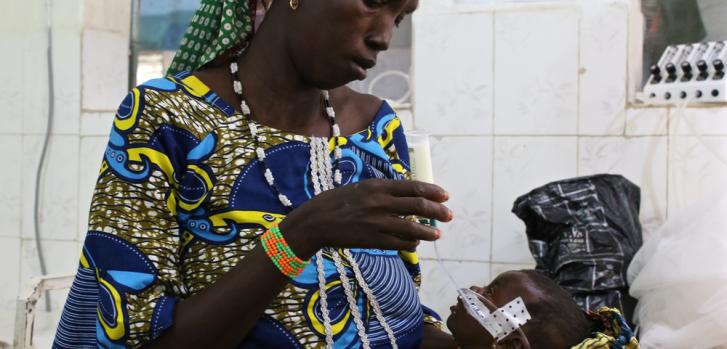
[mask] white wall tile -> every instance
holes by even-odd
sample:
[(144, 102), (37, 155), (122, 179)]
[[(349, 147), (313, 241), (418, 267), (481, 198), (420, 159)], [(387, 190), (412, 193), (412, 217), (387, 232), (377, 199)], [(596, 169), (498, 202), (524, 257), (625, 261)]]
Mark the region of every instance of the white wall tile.
[(424, 13), (435, 12), (439, 12), (447, 10), (451, 10), (452, 6), (453, 6), (454, 0), (421, 0), (419, 4), (419, 8), (415, 14)]
[(667, 140), (665, 136), (651, 137), (626, 138), (620, 137), (584, 137), (580, 139), (579, 150), (579, 175), (587, 175), (605, 173), (622, 175), (641, 188), (641, 204), (640, 219), (645, 236), (661, 225), (666, 217), (667, 201)]
[[(67, 241), (41, 240), (41, 246), (47, 270), (45, 275), (54, 275), (71, 274), (75, 273), (78, 265), (80, 254), (77, 241)], [(31, 280), (44, 275), (41, 271), (36, 242), (34, 239), (22, 239), (22, 249), (20, 271), (20, 285), (22, 289), (32, 284)]]
[(626, 127), (625, 134), (628, 136), (639, 136), (662, 135), (667, 135), (668, 119), (668, 108), (649, 107), (647, 108), (628, 108), (626, 111)]
[(622, 2), (603, 2), (594, 2), (581, 6), (580, 65), (580, 71), (579, 134), (598, 135), (616, 135), (623, 134), (625, 113), (628, 46), (628, 26), (629, 20), (628, 5)]
[(398, 116), (402, 123), (402, 125), (405, 131), (411, 130), (415, 129), (413, 114), (411, 110), (412, 109), (397, 109), (396, 111)]
[(45, 3), (37, 1), (8, 0), (0, 2), (0, 30), (5, 31), (19, 31), (29, 29), (34, 29), (43, 28), (46, 22), (47, 14), (45, 7)]
[(433, 133), (443, 135), (459, 135), (490, 134), (492, 129), (492, 41), (493, 37), (492, 14), (484, 12), (461, 14), (448, 14), (436, 13), (419, 15), (414, 18), (413, 81), (414, 114), (417, 128), (427, 129)]
[(698, 135), (727, 135), (727, 108), (721, 107), (707, 107), (705, 108), (693, 108), (685, 109), (682, 114), (677, 108), (669, 108), (669, 129), (670, 134), (679, 135), (687, 135), (691, 136)]
[[(492, 137), (443, 137), (438, 140), (432, 139), (432, 153), (435, 182), (449, 192), (451, 198), (446, 204), (454, 213), (454, 220), (450, 223), (440, 223), (443, 235), (437, 245), (442, 258), (485, 262), (490, 260), (491, 200), (492, 194)], [(418, 250), (422, 257), (434, 258), (433, 243), (423, 243)]]
[(128, 37), (121, 34), (106, 31), (90, 30), (85, 30), (83, 34), (82, 67), (82, 106), (84, 110), (93, 111), (115, 111), (128, 90)]
[(48, 85), (47, 64), (47, 54), (46, 49), (47, 37), (45, 31), (41, 30), (29, 31), (23, 33), (23, 44), (22, 48), (23, 56), (23, 63), (22, 67), (23, 75), (23, 80), (21, 93), (23, 106), (23, 113), (22, 117), (23, 127), (23, 132), (27, 134), (40, 134), (45, 132), (47, 126), (48, 100), (48, 90), (44, 87)]
[[(46, 157), (46, 164), (41, 179), (40, 204), (40, 231), (42, 238), (48, 238), (68, 240), (76, 239), (77, 233), (79, 146), (79, 136), (59, 136), (51, 136)], [(22, 168), (23, 174), (22, 197), (22, 236), (26, 238), (34, 238), (33, 206), (34, 202), (36, 172), (41, 153), (43, 136), (23, 136), (23, 163)]]
[(80, 116), (81, 94), (81, 39), (80, 32), (67, 30), (55, 33), (53, 38), (54, 42), (53, 58), (54, 90), (55, 99), (53, 129), (53, 134), (62, 134), (77, 135), (79, 132)]
[[(83, 2), (77, 0), (75, 1), (65, 1), (62, 3), (54, 3), (53, 10), (53, 19), (52, 17), (54, 31), (63, 31), (76, 32), (79, 37), (83, 24), (82, 16), (83, 8)], [(105, 3), (110, 1), (101, 1)], [(121, 2), (127, 2), (126, 0)]]
[(19, 287), (20, 253), (21, 248), (20, 239), (14, 238), (0, 237), (0, 262), (2, 262), (2, 277), (3, 287), (0, 287), (0, 340), (12, 343), (15, 315), (16, 300), (18, 295)]
[(491, 269), (490, 276), (491, 274), (490, 282), (495, 279), (499, 275), (508, 271), (518, 270), (522, 270), (526, 269), (529, 270), (535, 268), (535, 263), (533, 260), (532, 263), (521, 264), (497, 263), (491, 263)]
[(14, 32), (2, 32), (0, 35), (0, 52), (4, 52), (0, 57), (0, 65), (8, 68), (4, 69), (2, 76), (4, 81), (0, 86), (0, 103), (3, 107), (2, 113), (0, 113), (0, 122), (3, 126), (0, 130), (0, 134), (18, 134), (22, 132), (23, 124), (23, 94), (24, 74), (23, 63), (24, 53), (22, 49), (18, 49), (24, 47), (23, 37)]
[[(445, 321), (451, 313), (449, 307), (457, 303), (457, 298), (456, 287), (450, 283), (449, 279), (441, 268), (436, 260), (423, 259), (419, 261), (422, 268), (422, 286), (420, 290), (420, 296), (422, 304), (436, 311), (442, 318)], [(457, 287), (468, 287), (473, 285), (482, 286), (487, 284), (490, 278), (489, 271), (489, 263), (475, 262), (443, 262), (444, 265), (457, 283)]]
[(83, 241), (88, 227), (88, 219), (90, 206), (104, 151), (108, 141), (108, 137), (82, 137), (81, 142), (80, 163), (78, 193), (78, 239)]
[(20, 237), (21, 211), (20, 207), (21, 199), (21, 181), (22, 157), (22, 136), (18, 135), (0, 135), (0, 162), (5, 167), (0, 174), (0, 222), (2, 222), (0, 229), (0, 236), (11, 237)]
[(108, 137), (112, 126), (115, 115), (115, 112), (82, 112), (80, 119), (80, 132), (81, 136), (103, 136)]
[(128, 37), (130, 30), (131, 0), (112, 1), (85, 0), (83, 3), (83, 17), (84, 19), (83, 28), (106, 31), (118, 33)]
[(577, 130), (578, 94), (578, 11), (570, 6), (558, 9), (535, 9), (519, 11), (506, 11), (495, 13), (495, 38), (494, 55), (495, 59), (494, 122), (495, 133), (499, 135), (522, 135), (575, 134)]
[[(16, 28), (3, 34), (3, 45), (9, 44), (13, 47), (0, 51), (4, 53), (2, 60), (13, 60), (13, 62), (2, 62), (12, 68), (7, 75), (10, 80), (5, 83), (15, 92), (7, 94), (0, 90), (3, 100), (8, 97), (9, 115), (2, 115), (10, 121), (1, 133), (19, 133), (22, 129), (24, 133), (39, 134), (46, 130), (48, 105), (47, 33), (45, 29), (46, 19), (45, 5), (36, 6), (34, 1), (26, 4), (18, 4), (14, 14), (23, 13), (29, 16), (19, 16), (29, 21), (18, 24)], [(76, 2), (53, 3), (53, 57), (55, 84), (55, 105), (56, 123), (54, 130), (61, 133), (77, 133), (78, 117), (78, 106), (80, 102), (80, 17), (80, 5)], [(17, 104), (23, 105), (19, 115)]]
[(495, 158), (494, 162), (493, 219), (493, 245), (492, 258), (493, 262), (516, 263), (532, 263), (532, 258), (528, 246), (524, 223), (517, 218), (511, 211), (514, 202), (519, 196), (523, 195), (536, 188), (553, 181), (575, 177), (577, 173), (577, 137), (496, 137), (494, 145)]
[[(668, 211), (669, 216), (677, 214), (683, 209), (706, 199), (713, 195), (727, 193), (727, 137), (710, 136), (702, 138), (701, 142), (697, 137), (674, 136), (669, 139), (669, 179), (668, 188), (669, 192)], [(708, 149), (712, 149), (716, 154), (711, 153)]]

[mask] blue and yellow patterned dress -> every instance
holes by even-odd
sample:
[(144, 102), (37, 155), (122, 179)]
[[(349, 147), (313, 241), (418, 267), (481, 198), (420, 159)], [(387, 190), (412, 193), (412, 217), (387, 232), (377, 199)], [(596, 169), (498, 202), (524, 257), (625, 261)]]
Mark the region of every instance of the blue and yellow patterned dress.
[[(120, 348), (137, 347), (154, 339), (173, 324), (173, 308), (177, 302), (200, 292), (233, 267), (253, 249), (264, 230), (284, 218), (287, 209), (281, 205), (264, 178), (264, 166), (257, 160), (246, 120), (189, 72), (151, 81), (131, 90), (118, 109), (98, 178), (90, 211), (89, 225), (75, 281), (69, 295), (56, 335), (54, 348), (76, 348), (89, 347)], [(377, 250), (352, 250), (353, 254), (397, 337), (399, 348), (418, 348), (424, 322), (436, 322), (431, 311), (421, 305), (417, 293), (421, 271), (415, 253)], [(285, 287), (240, 347), (245, 348), (284, 348), (325, 347), (315, 260), (304, 272)], [(401, 123), (389, 106), (384, 102), (370, 126), (358, 133), (338, 139), (344, 155), (337, 165), (342, 171), (345, 184), (371, 178), (404, 179), (408, 170), (408, 153)], [(257, 124), (259, 131), (265, 138), (266, 161), (275, 175), (277, 185), (296, 207), (311, 198), (313, 190), (310, 178), (308, 138)], [(336, 270), (331, 258), (324, 261), (328, 286), (327, 291), (336, 348), (359, 348), (360, 344)], [(364, 317), (372, 347), (389, 347), (389, 339), (366, 302), (362, 290), (353, 285), (360, 312)]]

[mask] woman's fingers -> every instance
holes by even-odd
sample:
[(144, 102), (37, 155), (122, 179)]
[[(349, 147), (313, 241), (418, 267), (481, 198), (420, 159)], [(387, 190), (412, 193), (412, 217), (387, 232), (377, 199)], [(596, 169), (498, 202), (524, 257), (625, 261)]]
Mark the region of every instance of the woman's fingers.
[(441, 187), (428, 183), (412, 181), (378, 180), (365, 180), (354, 185), (352, 193), (366, 202), (365, 206), (380, 212), (384, 211), (389, 214), (401, 216), (415, 215), (447, 222), (451, 220), (453, 215), (451, 211), (441, 203), (448, 199), (448, 194)]
[(449, 194), (442, 188), (434, 184), (416, 181), (390, 180), (366, 180), (358, 183), (358, 189), (382, 192), (397, 197), (422, 197), (437, 202), (446, 202), (449, 198)]
[(432, 241), (439, 239), (442, 231), (430, 226), (403, 219), (398, 217), (412, 215), (446, 222), (452, 220), (452, 212), (441, 203), (448, 198), (448, 194), (439, 186), (421, 182), (385, 180), (365, 180), (349, 186), (340, 187), (317, 196), (291, 213), (286, 220), (294, 218), (295, 224), (289, 222), (289, 229), (299, 229), (310, 232), (314, 231), (316, 246), (346, 247), (353, 248), (372, 248), (396, 250), (414, 250), (421, 240)]
[(420, 197), (393, 197), (388, 199), (384, 209), (396, 215), (401, 216), (415, 215), (421, 217), (429, 218), (445, 222), (451, 221), (453, 217), (453, 213), (447, 207), (440, 203)]
[(439, 229), (426, 225), (396, 217), (391, 217), (382, 221), (382, 234), (391, 235), (403, 240), (418, 240), (433, 241), (438, 240), (441, 236), (441, 232)]
[(397, 217), (390, 216), (388, 217), (378, 218), (375, 222), (371, 222), (367, 231), (351, 231), (351, 234), (340, 234), (334, 239), (339, 241), (332, 244), (337, 247), (362, 248), (371, 248), (393, 250), (414, 250), (421, 240), (432, 241), (439, 239), (442, 233), (438, 229)]
[(369, 233), (360, 241), (356, 242), (352, 248), (368, 248), (390, 250), (403, 250), (414, 251), (419, 244), (419, 240), (404, 239), (398, 236), (386, 233)]

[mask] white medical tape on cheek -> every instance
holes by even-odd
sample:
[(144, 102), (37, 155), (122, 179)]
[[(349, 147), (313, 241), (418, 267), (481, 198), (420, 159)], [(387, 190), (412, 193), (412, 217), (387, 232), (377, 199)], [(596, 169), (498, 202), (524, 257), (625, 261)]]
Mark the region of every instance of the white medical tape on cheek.
[(464, 304), (466, 310), (469, 315), (478, 321), (483, 328), (485, 328), (495, 339), (502, 332), (501, 327), (495, 322), (489, 320), (491, 314), (489, 310), (479, 299), (480, 295), (473, 291), (468, 289), (459, 289), (458, 292)]
[(525, 324), (531, 317), (521, 297), (517, 297), (517, 298), (500, 308), (492, 312), (488, 318), (488, 322), (496, 323), (500, 330), (495, 338), (499, 341)]
[(527, 322), (531, 317), (521, 297), (518, 297), (504, 306), (492, 312), (478, 299), (482, 296), (471, 290), (467, 289), (459, 289), (458, 292), (464, 303), (465, 308), (469, 315), (476, 319), (498, 342), (516, 330)]

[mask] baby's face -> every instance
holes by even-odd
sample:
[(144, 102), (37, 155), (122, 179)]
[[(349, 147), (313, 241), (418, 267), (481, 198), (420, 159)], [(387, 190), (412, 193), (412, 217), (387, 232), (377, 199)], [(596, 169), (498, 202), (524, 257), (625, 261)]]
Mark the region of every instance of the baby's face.
[[(512, 271), (498, 275), (490, 284), (483, 287), (473, 286), (469, 288), (491, 302), (491, 306), (484, 302), (488, 307), (491, 312), (496, 308), (489, 308), (493, 305), (499, 308), (516, 298), (521, 296), (526, 301), (533, 292), (537, 292), (533, 287), (524, 274), (516, 271)], [(447, 325), (461, 348), (490, 348), (494, 339), (475, 319), (468, 314), (461, 299), (458, 299), (458, 303), (450, 307), (451, 314), (447, 321)]]

